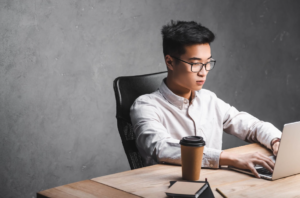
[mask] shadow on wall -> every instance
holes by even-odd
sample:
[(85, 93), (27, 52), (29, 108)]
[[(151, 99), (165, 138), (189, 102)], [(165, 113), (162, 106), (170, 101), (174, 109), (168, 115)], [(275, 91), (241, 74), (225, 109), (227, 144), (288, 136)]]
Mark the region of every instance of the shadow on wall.
[(223, 133), (223, 139), (222, 150), (231, 148), (245, 145), (249, 144), (249, 143), (242, 140), (232, 135), (228, 134), (224, 132)]

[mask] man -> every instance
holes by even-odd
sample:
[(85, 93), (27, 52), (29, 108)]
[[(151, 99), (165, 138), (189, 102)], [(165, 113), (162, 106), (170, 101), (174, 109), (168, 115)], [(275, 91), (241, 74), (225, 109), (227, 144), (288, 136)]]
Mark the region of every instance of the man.
[(167, 78), (163, 80), (158, 90), (152, 93), (141, 96), (135, 101), (131, 108), (131, 118), (136, 138), (136, 144), (143, 159), (146, 165), (161, 163), (181, 164), (181, 154), (179, 141), (182, 137), (195, 135), (203, 137), (206, 143), (202, 163), (202, 167), (206, 167), (217, 168), (221, 165), (231, 165), (239, 168), (251, 170), (257, 178), (259, 176), (254, 167), (256, 163), (266, 168), (273, 173), (274, 165), (272, 160), (265, 155), (260, 153), (238, 154), (230, 153), (221, 150), (222, 146), (222, 135), (224, 131), (241, 139), (250, 142), (259, 142), (271, 150), (276, 155), (278, 151), (281, 132), (270, 123), (261, 121), (246, 112), (240, 112), (235, 108), (226, 103), (220, 99), (212, 92), (202, 88), (207, 78), (209, 71), (214, 68), (216, 62), (212, 57), (210, 44), (214, 39), (214, 35), (210, 30), (195, 22), (171, 21), (171, 24), (167, 25), (162, 28), (163, 41), (163, 51), (168, 73)]

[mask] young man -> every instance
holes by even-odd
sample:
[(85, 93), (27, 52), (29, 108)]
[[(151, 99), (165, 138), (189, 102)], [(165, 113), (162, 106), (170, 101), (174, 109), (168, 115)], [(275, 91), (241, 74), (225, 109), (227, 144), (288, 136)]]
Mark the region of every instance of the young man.
[(281, 132), (270, 123), (261, 121), (246, 112), (240, 112), (235, 108), (226, 103), (220, 99), (212, 92), (202, 88), (207, 78), (208, 72), (215, 67), (216, 62), (212, 57), (210, 44), (214, 39), (214, 34), (206, 28), (195, 22), (171, 21), (171, 24), (167, 25), (162, 28), (163, 41), (163, 50), (168, 73), (167, 78), (163, 80), (158, 90), (152, 93), (141, 96), (135, 101), (131, 108), (131, 118), (136, 136), (136, 144), (143, 159), (146, 165), (161, 163), (181, 164), (181, 154), (179, 140), (185, 136), (202, 136), (206, 143), (202, 163), (202, 167), (219, 168), (219, 165), (231, 165), (239, 168), (251, 170), (257, 178), (259, 176), (254, 167), (257, 164), (261, 165), (273, 172), (274, 164), (272, 160), (265, 155), (259, 153), (239, 154), (229, 153), (222, 150), (222, 137), (223, 131), (248, 142), (259, 142), (277, 154)]

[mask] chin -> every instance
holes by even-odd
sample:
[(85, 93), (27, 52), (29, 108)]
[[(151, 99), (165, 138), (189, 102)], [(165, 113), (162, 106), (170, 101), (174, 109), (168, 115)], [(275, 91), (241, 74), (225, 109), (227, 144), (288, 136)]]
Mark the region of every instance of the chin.
[(204, 86), (197, 86), (197, 88), (196, 86), (194, 90), (197, 91), (201, 90), (203, 87)]

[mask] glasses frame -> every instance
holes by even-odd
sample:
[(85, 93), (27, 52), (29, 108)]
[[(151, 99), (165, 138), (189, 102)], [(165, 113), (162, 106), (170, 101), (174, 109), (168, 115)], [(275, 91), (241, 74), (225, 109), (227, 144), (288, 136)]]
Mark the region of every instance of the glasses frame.
[[(212, 60), (204, 64), (202, 63), (190, 63), (181, 59), (178, 58), (174, 56), (169, 55), (173, 58), (179, 60), (190, 65), (191, 67), (191, 72), (196, 73), (200, 72), (202, 69), (204, 65), (205, 70), (208, 71), (212, 70), (214, 68), (215, 68), (216, 62), (216, 60)], [(195, 65), (196, 64), (201, 64), (202, 65), (199, 71), (195, 72), (192, 70), (193, 65)], [(211, 62), (214, 62), (214, 66), (212, 69), (207, 70), (206, 65)]]

